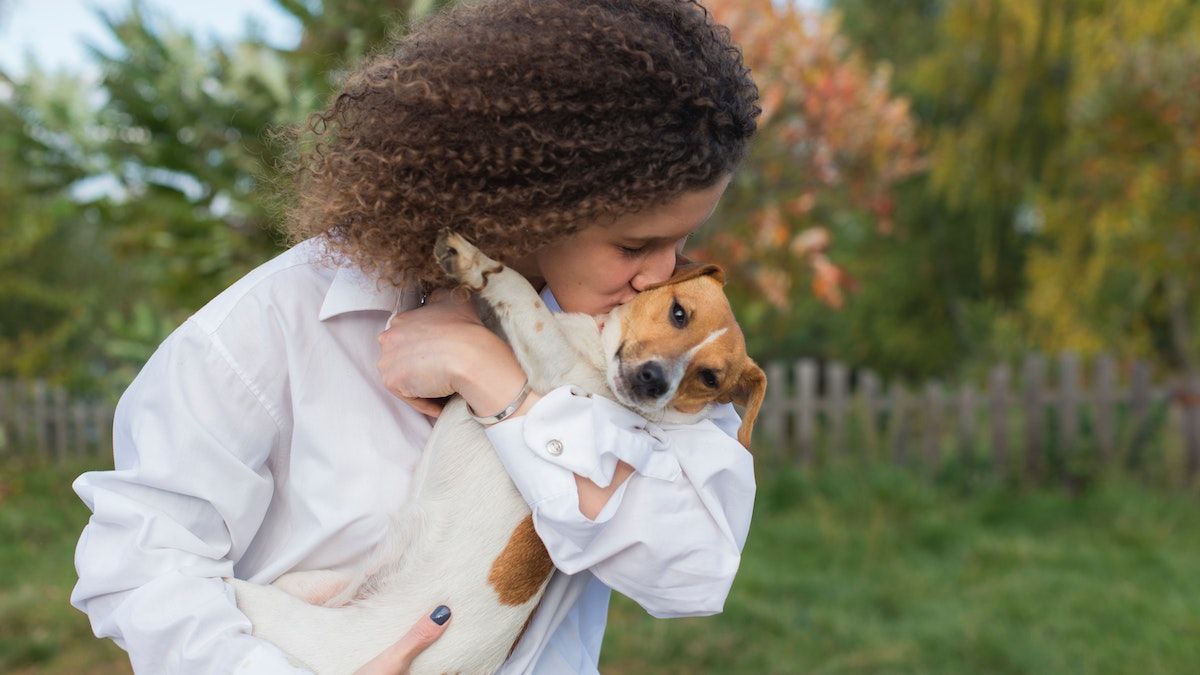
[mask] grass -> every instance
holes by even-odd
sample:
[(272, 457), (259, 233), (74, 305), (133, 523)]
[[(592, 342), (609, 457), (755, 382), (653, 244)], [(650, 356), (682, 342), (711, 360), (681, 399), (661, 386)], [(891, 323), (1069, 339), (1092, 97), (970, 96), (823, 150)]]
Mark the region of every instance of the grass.
[(73, 563), (74, 547), (90, 513), (69, 487), (72, 479), (88, 467), (78, 464), (58, 467), (44, 464), (16, 463), (10, 460), (0, 466), (0, 673), (112, 673), (131, 672), (123, 651), (110, 641), (94, 639), (87, 618), (69, 605), (69, 593), (76, 579)]
[[(831, 467), (814, 476), (790, 471), (766, 471), (740, 573), (722, 616), (656, 621), (630, 601), (615, 595), (600, 667), (605, 674), (668, 673), (1190, 673), (1200, 662), (1200, 501), (1194, 493), (1162, 491), (1108, 477), (1075, 497), (1057, 488), (1018, 488), (962, 479), (924, 479), (888, 467)], [(68, 605), (74, 544), (88, 514), (68, 486), (83, 467), (6, 463), (0, 467), (0, 673), (128, 673), (123, 653), (109, 642), (93, 639), (86, 618)]]
[(1191, 673), (1200, 668), (1200, 511), (1196, 496), (1177, 492), (1161, 494), (1142, 486), (1110, 480), (1074, 497), (1052, 488), (1023, 489), (994, 485), (917, 479), (896, 469), (843, 467), (812, 477), (789, 471), (763, 484), (740, 572), (722, 616), (657, 622), (630, 601), (615, 597), (602, 662), (604, 673), (1131, 673)]

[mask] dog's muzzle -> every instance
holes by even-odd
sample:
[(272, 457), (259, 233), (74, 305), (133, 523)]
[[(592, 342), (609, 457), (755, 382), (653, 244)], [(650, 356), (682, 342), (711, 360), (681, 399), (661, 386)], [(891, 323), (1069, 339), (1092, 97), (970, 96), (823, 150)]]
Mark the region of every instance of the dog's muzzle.
[(663, 366), (655, 361), (650, 361), (640, 365), (629, 380), (630, 389), (640, 398), (653, 400), (659, 398), (668, 391), (669, 386)]

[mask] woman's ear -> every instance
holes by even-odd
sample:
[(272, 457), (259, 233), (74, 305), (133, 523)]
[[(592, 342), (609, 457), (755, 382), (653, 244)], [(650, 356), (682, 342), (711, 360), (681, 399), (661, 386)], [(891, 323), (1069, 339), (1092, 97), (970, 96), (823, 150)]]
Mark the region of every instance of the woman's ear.
[(746, 409), (738, 434), (738, 441), (749, 450), (753, 428), (762, 406), (765, 397), (767, 382), (764, 371), (753, 361), (747, 358), (747, 362), (740, 375), (731, 395), (732, 401)]

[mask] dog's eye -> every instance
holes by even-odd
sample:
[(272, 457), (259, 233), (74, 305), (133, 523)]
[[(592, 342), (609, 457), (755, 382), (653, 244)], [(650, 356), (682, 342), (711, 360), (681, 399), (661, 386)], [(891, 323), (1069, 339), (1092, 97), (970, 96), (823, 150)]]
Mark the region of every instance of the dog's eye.
[(686, 312), (682, 306), (677, 301), (673, 301), (670, 311), (670, 319), (673, 325), (678, 328), (683, 328), (687, 325), (688, 319)]
[(701, 369), (698, 374), (704, 385), (710, 388), (717, 388), (719, 383), (716, 375), (712, 370), (706, 369)]

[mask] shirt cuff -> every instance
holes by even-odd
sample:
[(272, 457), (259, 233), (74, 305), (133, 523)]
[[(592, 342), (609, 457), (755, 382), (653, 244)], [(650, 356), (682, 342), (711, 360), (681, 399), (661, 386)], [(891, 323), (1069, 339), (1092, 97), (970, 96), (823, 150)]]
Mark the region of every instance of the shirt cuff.
[(501, 454), (525, 455), (512, 458), (524, 465), (532, 458), (566, 469), (604, 488), (610, 484), (618, 460), (624, 461), (644, 476), (670, 481), (679, 476), (679, 462), (667, 449), (666, 433), (660, 428), (609, 399), (591, 394), (573, 386), (563, 386), (546, 393), (524, 416), (505, 421), (488, 428), (488, 434)]
[(611, 519), (623, 497), (628, 481), (618, 488), (595, 519), (588, 519), (579, 511), (576, 475), (586, 478), (603, 488), (611, 483), (618, 460), (625, 461), (641, 476), (672, 482), (681, 474), (679, 462), (669, 450), (665, 432), (636, 414), (603, 397), (592, 395), (576, 387), (564, 386), (547, 393), (523, 415), (487, 427), (486, 432), (507, 472), (533, 512), (535, 525), (552, 554), (575, 555), (596, 535), (597, 528)]

